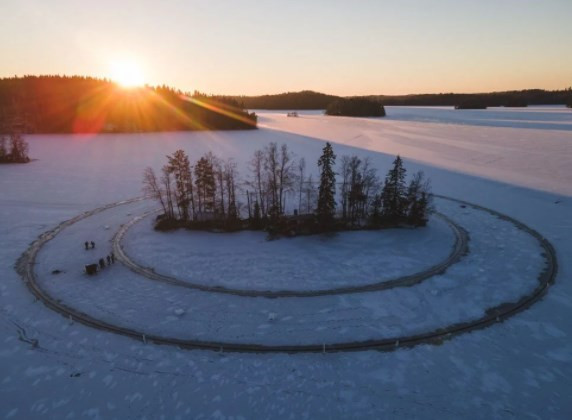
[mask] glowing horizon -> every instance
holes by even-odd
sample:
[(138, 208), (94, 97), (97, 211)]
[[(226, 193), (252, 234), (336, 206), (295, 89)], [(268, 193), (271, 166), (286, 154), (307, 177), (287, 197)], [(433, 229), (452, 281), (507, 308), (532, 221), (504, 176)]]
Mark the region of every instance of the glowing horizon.
[[(152, 0), (99, 1), (97, 7), (70, 0), (59, 0), (47, 3), (40, 0), (4, 0), (3, 11), (9, 18), (0, 27), (1, 77), (48, 74), (82, 75), (110, 79), (124, 86), (167, 85), (188, 92), (196, 90), (210, 94), (255, 95), (310, 90), (343, 96), (376, 94), (467, 93), (529, 89), (563, 89), (572, 86), (572, 55), (567, 53), (564, 40), (572, 39), (572, 26), (567, 22), (572, 14), (572, 1), (548, 0), (542, 2), (509, 0), (501, 2), (490, 0), (477, 1), (436, 0), (429, 5), (421, 0), (399, 2), (364, 0), (354, 5), (335, 0), (307, 2), (299, 0), (288, 2), (269, 1), (262, 4), (254, 0), (210, 2), (199, 0), (158, 5)], [(13, 37), (22, 27), (26, 27), (26, 37)], [(111, 62), (124, 62), (113, 71)]]
[(128, 88), (134, 88), (143, 86), (145, 83), (145, 78), (141, 67), (137, 62), (132, 59), (127, 59), (123, 58), (121, 59), (115, 60), (110, 63), (109, 79), (120, 85), (121, 87)]

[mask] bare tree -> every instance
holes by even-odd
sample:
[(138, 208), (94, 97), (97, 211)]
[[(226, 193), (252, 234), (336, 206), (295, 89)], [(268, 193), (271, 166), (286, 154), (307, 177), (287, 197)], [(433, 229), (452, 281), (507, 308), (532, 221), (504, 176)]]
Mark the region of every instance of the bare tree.
[(303, 156), (298, 162), (298, 194), (299, 192), (298, 201), (298, 210), (301, 215), (302, 212), (302, 203), (303, 191), (305, 179), (305, 168), (306, 164)]
[(285, 211), (285, 194), (293, 189), (294, 181), (294, 174), (292, 158), (293, 158), (292, 153), (289, 152), (286, 144), (282, 144), (280, 150), (278, 170), (278, 206), (282, 215)]
[(341, 158), (341, 168), (340, 172), (342, 176), (341, 193), (342, 215), (342, 219), (346, 220), (348, 216), (348, 196), (349, 180), (350, 172), (349, 170), (350, 156), (344, 154)]
[(310, 175), (307, 180), (305, 192), (306, 198), (306, 213), (309, 214), (315, 210), (317, 206), (317, 201), (318, 193), (317, 188), (313, 179), (312, 175)]
[(265, 174), (267, 181), (267, 187), (270, 201), (267, 206), (268, 213), (275, 216), (281, 214), (281, 208), (278, 196), (279, 184), (279, 158), (278, 147), (275, 142), (271, 142), (264, 150), (264, 164)]
[(237, 165), (233, 159), (228, 159), (224, 165), (224, 182), (226, 187), (227, 195), (227, 200), (228, 218), (233, 220), (238, 218), (238, 211), (239, 207), (236, 199), (237, 177)]
[(254, 200), (258, 203), (261, 215), (266, 215), (266, 210), (264, 170), (264, 152), (261, 150), (256, 150), (250, 162), (250, 166), (252, 173), (252, 179), (250, 183), (255, 189), (256, 200)]
[(212, 164), (214, 176), (218, 185), (217, 189), (218, 195), (218, 211), (222, 216), (224, 218), (226, 214), (225, 207), (225, 184), (224, 186), (225, 178), (225, 168), (223, 167), (223, 163), (220, 158), (215, 157), (211, 152), (210, 157)]
[(143, 176), (143, 193), (156, 200), (160, 203), (164, 214), (167, 214), (167, 209), (163, 191), (160, 187), (155, 173), (151, 167), (147, 167), (144, 171)]
[(378, 191), (379, 187), (379, 180), (377, 176), (377, 172), (375, 168), (371, 166), (371, 162), (368, 156), (363, 161), (361, 176), (362, 184), (362, 190), (363, 198), (361, 202), (360, 214), (362, 218), (367, 217), (372, 203)]
[(175, 218), (173, 198), (172, 177), (169, 167), (166, 164), (162, 169), (162, 175), (161, 182), (163, 185), (165, 196), (166, 210), (167, 208), (166, 214), (168, 218), (173, 219)]
[(378, 180), (375, 169), (371, 165), (369, 158), (361, 159), (357, 156), (342, 156), (341, 167), (342, 182), (341, 187), (342, 217), (352, 223), (355, 223), (368, 217), (370, 208), (378, 186)]

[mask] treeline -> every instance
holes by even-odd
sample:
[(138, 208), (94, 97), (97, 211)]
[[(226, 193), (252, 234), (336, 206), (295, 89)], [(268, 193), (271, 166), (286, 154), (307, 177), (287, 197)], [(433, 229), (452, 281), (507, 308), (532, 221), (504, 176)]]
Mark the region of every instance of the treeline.
[(384, 106), (379, 101), (365, 98), (349, 98), (345, 99), (338, 99), (328, 105), (325, 111), (326, 115), (339, 116), (373, 117), (383, 117), (386, 115)]
[(265, 148), (255, 151), (249, 163), (249, 172), (246, 178), (240, 178), (235, 161), (231, 159), (222, 160), (210, 152), (199, 158), (193, 165), (184, 150), (179, 150), (168, 156), (159, 176), (150, 168), (145, 169), (143, 179), (143, 191), (160, 204), (163, 214), (157, 220), (156, 228), (160, 230), (172, 229), (181, 227), (203, 229), (237, 230), (244, 229), (266, 230), (272, 235), (293, 235), (349, 229), (369, 229), (401, 225), (424, 226), (432, 209), (432, 198), (429, 181), (425, 180), (422, 172), (415, 173), (406, 184), (406, 170), (399, 155), (382, 181), (368, 158), (362, 159), (356, 156), (342, 156), (337, 177), (335, 171), (336, 157), (330, 144), (326, 144), (318, 161), (319, 179), (314, 180), (312, 175), (307, 173), (305, 158), (296, 159), (285, 144), (270, 143)]
[[(386, 106), (456, 106), (469, 101), (481, 103), (491, 107), (497, 106), (520, 107), (531, 105), (547, 105), (566, 104), (572, 101), (572, 88), (552, 91), (537, 89), (472, 94), (454, 93), (426, 94), (400, 95), (374, 95), (355, 97), (375, 100)], [(326, 109), (328, 105), (342, 97), (310, 91), (300, 91), (273, 95), (251, 96), (235, 96), (234, 98), (249, 109), (274, 109), (279, 110), (296, 109), (300, 110), (307, 109)]]
[(340, 97), (307, 90), (298, 92), (290, 92), (272, 95), (252, 96), (237, 96), (233, 98), (245, 106), (245, 108), (250, 109), (285, 110), (289, 109), (294, 110), (320, 110), (325, 109), (332, 102), (340, 98)]
[(529, 105), (552, 105), (565, 104), (572, 96), (572, 88), (558, 90), (547, 90), (535, 89), (515, 91), (494, 92), (488, 93), (464, 94), (451, 93), (406, 95), (398, 96), (372, 95), (368, 98), (377, 99), (385, 105), (402, 106), (456, 106), (465, 103), (475, 103), (482, 104), (487, 107), (498, 107), (502, 106), (511, 107), (521, 107)]
[(235, 99), (228, 97), (203, 95), (197, 92), (191, 95), (165, 86), (157, 87), (144, 87), (133, 89), (122, 89), (110, 81), (87, 77), (45, 76), (26, 76), (0, 79), (0, 130), (7, 132), (15, 119), (24, 121), (24, 131), (30, 133), (83, 133), (106, 132), (139, 132), (201, 130), (227, 130), (256, 128), (256, 114), (246, 112)]

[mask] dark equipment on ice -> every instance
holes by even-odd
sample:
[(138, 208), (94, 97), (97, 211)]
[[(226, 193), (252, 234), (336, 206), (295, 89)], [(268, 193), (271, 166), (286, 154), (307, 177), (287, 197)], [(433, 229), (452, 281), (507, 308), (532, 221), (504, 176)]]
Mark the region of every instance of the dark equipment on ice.
[(97, 272), (97, 264), (89, 264), (85, 265), (85, 270), (86, 274), (91, 275), (95, 275)]

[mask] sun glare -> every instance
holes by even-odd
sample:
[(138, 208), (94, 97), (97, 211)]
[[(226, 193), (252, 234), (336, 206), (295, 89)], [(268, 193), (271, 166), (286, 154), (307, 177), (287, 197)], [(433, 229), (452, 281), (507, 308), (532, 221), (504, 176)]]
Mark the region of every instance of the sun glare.
[(127, 60), (119, 60), (111, 63), (111, 79), (124, 88), (133, 88), (141, 86), (145, 83), (141, 68), (135, 61)]

